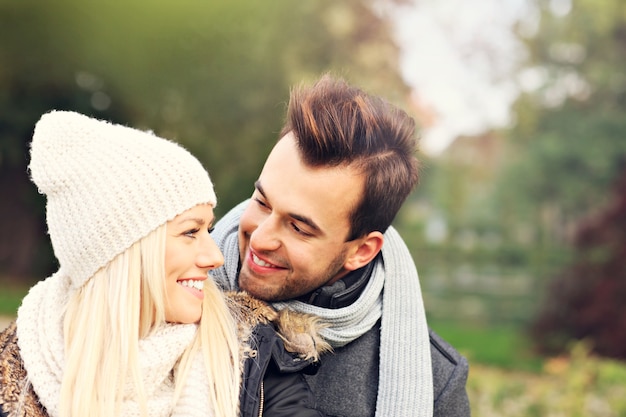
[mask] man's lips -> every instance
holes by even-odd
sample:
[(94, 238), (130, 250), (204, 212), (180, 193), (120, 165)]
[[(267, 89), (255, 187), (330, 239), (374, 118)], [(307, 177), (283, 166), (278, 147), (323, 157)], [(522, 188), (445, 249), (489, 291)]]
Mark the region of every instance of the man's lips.
[(270, 263), (263, 260), (253, 253), (251, 255), (252, 262), (257, 265), (263, 267), (270, 267), (275, 268), (276, 266)]
[(248, 263), (250, 268), (254, 271), (262, 273), (271, 270), (273, 271), (286, 269), (273, 263), (267, 260), (262, 258), (251, 250), (248, 259)]

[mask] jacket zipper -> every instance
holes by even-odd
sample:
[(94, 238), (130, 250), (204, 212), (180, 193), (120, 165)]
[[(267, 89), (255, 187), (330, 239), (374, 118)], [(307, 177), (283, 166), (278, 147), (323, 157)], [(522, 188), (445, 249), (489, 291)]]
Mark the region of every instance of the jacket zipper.
[(259, 412), (258, 417), (262, 417), (264, 409), (264, 386), (263, 381), (261, 381), (260, 390), (260, 399)]

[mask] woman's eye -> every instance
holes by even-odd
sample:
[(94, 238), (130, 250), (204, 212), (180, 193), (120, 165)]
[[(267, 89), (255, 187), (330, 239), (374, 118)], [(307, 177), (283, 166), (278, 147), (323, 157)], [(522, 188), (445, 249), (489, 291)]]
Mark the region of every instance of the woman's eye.
[(185, 235), (189, 237), (195, 237), (195, 236), (199, 231), (199, 229), (192, 229), (182, 233)]
[(210, 234), (214, 232), (215, 228), (213, 225), (212, 228), (211, 226), (208, 230), (209, 235)]

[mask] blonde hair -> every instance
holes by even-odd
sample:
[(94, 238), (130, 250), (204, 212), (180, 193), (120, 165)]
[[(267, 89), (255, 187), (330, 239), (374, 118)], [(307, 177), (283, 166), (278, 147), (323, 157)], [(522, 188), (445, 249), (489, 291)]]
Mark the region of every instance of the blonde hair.
[[(94, 417), (118, 415), (121, 408), (123, 388), (127, 377), (131, 377), (137, 393), (142, 414), (147, 415), (146, 399), (140, 375), (138, 359), (139, 340), (147, 336), (165, 322), (165, 309), (166, 301), (164, 257), (165, 253), (166, 227), (165, 223), (134, 244), (107, 264), (69, 298), (64, 318), (65, 366), (61, 389), (60, 416), (88, 416)], [(181, 357), (181, 371), (176, 381), (176, 398), (178, 398), (195, 352), (202, 348), (210, 386), (209, 398), (215, 409), (215, 415), (236, 417), (238, 408), (240, 366), (237, 357), (238, 347), (235, 322), (227, 306), (222, 293), (210, 279), (205, 283), (205, 295), (200, 329), (194, 342)]]
[[(200, 344), (208, 376), (209, 396), (209, 401), (213, 406), (215, 416), (235, 417), (239, 416), (239, 402), (241, 367), (239, 355), (239, 343), (237, 335), (237, 327), (234, 312), (230, 310), (223, 293), (217, 286), (211, 277), (205, 281), (204, 290), (203, 311), (200, 323), (199, 337), (197, 337), (191, 351), (186, 354), (181, 362), (181, 375), (184, 380), (189, 369), (193, 352), (197, 350)], [(178, 385), (176, 393), (177, 398), (183, 385)]]

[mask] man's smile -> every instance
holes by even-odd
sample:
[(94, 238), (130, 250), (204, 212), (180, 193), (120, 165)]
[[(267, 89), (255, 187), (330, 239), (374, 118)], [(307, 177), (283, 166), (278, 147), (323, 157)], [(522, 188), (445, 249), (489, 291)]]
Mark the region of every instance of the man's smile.
[(251, 258), (254, 264), (255, 264), (262, 267), (270, 267), (275, 268), (276, 266), (261, 259), (256, 255), (253, 252), (251, 255)]

